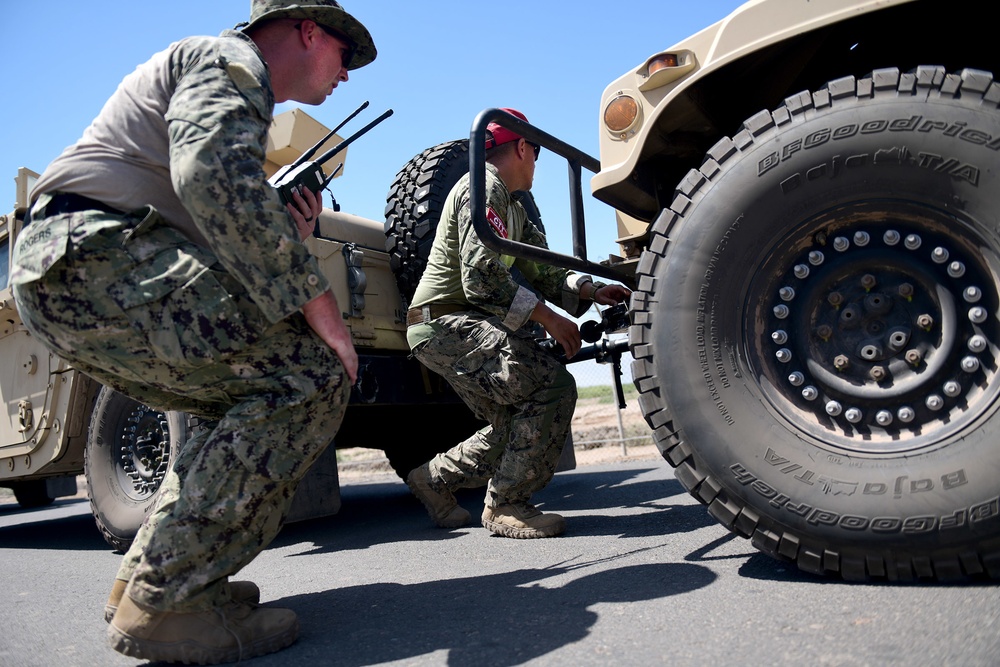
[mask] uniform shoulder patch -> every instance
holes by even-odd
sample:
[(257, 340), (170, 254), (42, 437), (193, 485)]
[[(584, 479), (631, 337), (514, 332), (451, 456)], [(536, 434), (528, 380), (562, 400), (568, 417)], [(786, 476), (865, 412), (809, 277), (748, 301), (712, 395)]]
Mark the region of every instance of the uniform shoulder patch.
[(506, 224), (502, 218), (498, 215), (492, 207), (487, 207), (486, 219), (497, 235), (505, 239), (508, 239), (508, 229)]

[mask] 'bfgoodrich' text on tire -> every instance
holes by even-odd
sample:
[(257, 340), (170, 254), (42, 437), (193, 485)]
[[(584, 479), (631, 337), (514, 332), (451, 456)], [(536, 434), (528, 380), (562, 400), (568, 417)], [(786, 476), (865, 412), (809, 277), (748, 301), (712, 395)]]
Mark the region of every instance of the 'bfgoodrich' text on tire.
[(678, 478), (717, 520), (771, 556), (796, 562), (802, 570), (855, 580), (1000, 577), (1000, 419), (998, 415), (1000, 348), (1000, 158), (1000, 88), (988, 72), (924, 67), (907, 73), (885, 68), (864, 78), (844, 77), (817, 91), (790, 96), (779, 109), (750, 117), (737, 135), (718, 142), (677, 188), (675, 199), (655, 223), (650, 246), (640, 262), (631, 336), (634, 376), (645, 416)]

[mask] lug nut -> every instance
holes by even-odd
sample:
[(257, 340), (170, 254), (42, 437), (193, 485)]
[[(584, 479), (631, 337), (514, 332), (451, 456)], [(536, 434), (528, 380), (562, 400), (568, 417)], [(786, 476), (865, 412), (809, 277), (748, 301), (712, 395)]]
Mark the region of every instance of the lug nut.
[(968, 316), (971, 321), (976, 324), (981, 324), (987, 320), (988, 316), (987, 310), (979, 305), (969, 309)]
[(918, 235), (912, 234), (906, 237), (904, 241), (904, 245), (907, 249), (911, 250), (915, 250), (919, 248), (922, 243), (922, 239)]
[(840, 403), (832, 400), (826, 403), (825, 408), (826, 413), (833, 417), (840, 415), (842, 411), (842, 407)]
[(834, 249), (839, 252), (844, 252), (850, 247), (850, 243), (846, 237), (839, 236), (834, 239), (833, 246)]
[(849, 358), (845, 355), (840, 354), (836, 356), (833, 363), (836, 369), (842, 371), (849, 367)]
[(973, 373), (979, 370), (980, 366), (980, 362), (978, 358), (971, 356), (966, 356), (960, 361), (962, 370), (968, 373)]
[(949, 256), (949, 252), (945, 248), (941, 247), (937, 247), (932, 250), (931, 255), (932, 261), (939, 264), (943, 263), (947, 261)]
[(779, 297), (784, 301), (790, 301), (794, 299), (795, 295), (795, 290), (790, 287), (786, 286), (779, 289)]
[(875, 287), (876, 283), (876, 279), (874, 275), (870, 274), (865, 274), (861, 279), (861, 285), (866, 291), (870, 290)]
[(920, 328), (929, 331), (933, 325), (934, 321), (932, 316), (928, 314), (922, 314), (917, 317), (916, 321), (916, 325)]
[(903, 297), (908, 299), (912, 297), (914, 293), (914, 289), (912, 284), (906, 283), (902, 283), (898, 288), (899, 295)]
[(897, 244), (900, 240), (901, 236), (897, 231), (893, 230), (887, 230), (883, 235), (883, 240), (886, 245), (893, 246)]
[(897, 410), (897, 417), (901, 422), (906, 423), (910, 423), (915, 417), (915, 413), (913, 409), (907, 406), (903, 406)]
[(867, 232), (859, 231), (854, 234), (854, 240), (855, 244), (861, 247), (865, 246), (870, 242), (870, 236)]
[(815, 266), (818, 266), (824, 263), (825, 258), (824, 254), (820, 251), (811, 251), (808, 255), (808, 259), (809, 263)]
[(861, 421), (863, 417), (863, 413), (857, 408), (852, 407), (845, 411), (844, 415), (848, 422), (855, 424)]
[(910, 349), (904, 354), (904, 358), (909, 365), (915, 366), (919, 364), (922, 360), (922, 355), (920, 351), (916, 349)]
[(889, 375), (887, 370), (884, 366), (878, 365), (872, 368), (869, 373), (871, 378), (876, 381), (879, 382), (885, 379)]
[(961, 387), (959, 383), (952, 380), (953, 381), (948, 381), (943, 385), (942, 389), (946, 396), (953, 397), (958, 396), (961, 392)]
[(818, 396), (818, 391), (815, 387), (810, 385), (803, 388), (801, 392), (802, 397), (807, 401), (811, 401), (815, 400)]
[(788, 380), (790, 384), (797, 387), (802, 385), (804, 381), (804, 375), (800, 372), (796, 371), (788, 375)]
[(891, 424), (893, 420), (892, 414), (887, 410), (879, 410), (876, 414), (875, 419), (876, 423), (881, 426), (885, 427)]
[(774, 354), (779, 362), (784, 363), (791, 361), (792, 357), (791, 351), (786, 348), (781, 348)]
[(950, 277), (954, 278), (958, 278), (962, 277), (965, 273), (965, 266), (962, 262), (958, 261), (952, 261), (948, 266), (947, 271)]
[(963, 292), (963, 297), (966, 302), (971, 303), (976, 303), (981, 299), (982, 295), (982, 291), (978, 287), (972, 286), (968, 286)]
[(809, 276), (810, 270), (808, 266), (804, 264), (798, 264), (793, 268), (793, 272), (796, 278), (803, 279), (807, 278)]
[(786, 331), (782, 330), (777, 330), (770, 335), (774, 343), (780, 345), (784, 345), (788, 340), (788, 335)]
[(967, 346), (969, 350), (975, 353), (982, 353), (987, 347), (987, 340), (982, 336), (977, 334), (971, 337), (967, 343)]
[(925, 404), (929, 409), (933, 411), (939, 411), (944, 406), (944, 402), (941, 396), (934, 394), (930, 394), (925, 400)]
[(844, 300), (843, 296), (840, 292), (834, 291), (829, 294), (827, 298), (829, 304), (835, 307), (840, 306)]
[(821, 339), (825, 341), (831, 337), (833, 332), (831, 326), (824, 324), (817, 327), (816, 331), (816, 335)]
[(790, 315), (790, 310), (787, 305), (783, 304), (779, 304), (773, 308), (773, 312), (775, 316), (779, 319), (785, 319)]

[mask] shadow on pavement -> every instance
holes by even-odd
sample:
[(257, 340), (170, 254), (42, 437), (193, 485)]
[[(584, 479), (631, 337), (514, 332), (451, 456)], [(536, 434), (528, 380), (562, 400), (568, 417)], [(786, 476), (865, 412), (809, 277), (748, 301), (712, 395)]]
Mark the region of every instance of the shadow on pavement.
[(437, 651), (448, 651), (448, 665), (519, 665), (585, 638), (600, 616), (589, 607), (602, 602), (627, 603), (664, 598), (706, 587), (717, 577), (705, 566), (678, 563), (636, 565), (599, 571), (562, 583), (543, 583), (546, 579), (589, 566), (584, 564), (410, 584), (370, 584), (284, 598), (273, 604), (294, 609), (300, 615), (301, 639), (314, 654), (336, 656), (337, 665), (356, 666), (406, 660)]
[[(46, 508), (22, 509), (14, 504), (8, 513), (6, 506), (0, 513), (0, 520), (11, 525), (0, 526), (0, 544), (6, 549), (41, 549), (103, 551), (113, 551), (98, 530), (86, 499), (58, 500)], [(67, 515), (68, 510), (73, 515)]]
[[(544, 511), (573, 513), (567, 520), (566, 538), (589, 536), (645, 537), (686, 533), (716, 524), (703, 507), (688, 495), (675, 479), (634, 481), (636, 477), (649, 472), (648, 468), (559, 473), (550, 485), (534, 496), (533, 501)], [(342, 504), (340, 512), (335, 516), (287, 525), (275, 541), (274, 545), (287, 545), (310, 541), (315, 547), (300, 555), (363, 549), (379, 544), (404, 541), (431, 541), (457, 539), (471, 529), (478, 529), (485, 489), (464, 489), (455, 494), (460, 504), (471, 512), (473, 519), (469, 527), (456, 530), (444, 530), (435, 527), (420, 504), (403, 483), (389, 482), (346, 486), (342, 488)], [(638, 513), (612, 515), (603, 512), (623, 508), (642, 509)], [(663, 499), (678, 497), (676, 502), (668, 502)]]

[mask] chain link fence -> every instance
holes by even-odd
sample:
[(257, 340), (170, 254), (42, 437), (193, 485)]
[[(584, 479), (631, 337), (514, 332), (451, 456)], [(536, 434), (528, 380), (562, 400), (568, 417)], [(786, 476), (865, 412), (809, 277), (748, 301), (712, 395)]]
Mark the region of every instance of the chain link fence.
[(578, 465), (583, 465), (627, 458), (658, 458), (651, 431), (644, 419), (638, 404), (638, 393), (633, 384), (629, 373), (630, 355), (625, 354), (621, 362), (622, 397), (626, 406), (621, 409), (615, 385), (616, 370), (612, 364), (602, 364), (590, 361), (569, 365), (570, 370), (577, 379), (578, 389), (578, 401), (572, 424), (574, 451)]

